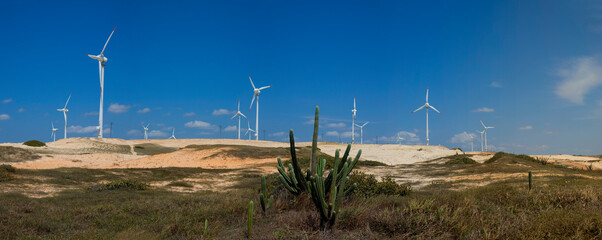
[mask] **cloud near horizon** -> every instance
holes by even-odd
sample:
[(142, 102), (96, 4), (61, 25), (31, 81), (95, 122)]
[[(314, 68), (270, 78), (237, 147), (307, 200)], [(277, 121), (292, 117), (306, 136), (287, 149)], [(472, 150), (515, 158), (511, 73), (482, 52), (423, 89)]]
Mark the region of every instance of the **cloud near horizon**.
[(531, 130), (534, 128), (532, 126), (528, 125), (527, 126), (519, 127), (519, 130)]
[(226, 132), (233, 132), (237, 131), (237, 126), (233, 125), (229, 126), (228, 126), (223, 130)]
[(473, 112), (494, 112), (495, 110), (491, 108), (486, 107), (483, 107), (473, 110)]
[(236, 113), (236, 111), (232, 111), (225, 109), (217, 109), (212, 112), (213, 117), (214, 116), (226, 115), (230, 115), (232, 114), (232, 115)]
[(151, 111), (151, 109), (147, 107), (148, 108), (144, 108), (137, 111), (137, 113), (142, 114), (147, 113)]
[(0, 120), (6, 120), (10, 119), (10, 116), (7, 114), (0, 114)]
[(117, 103), (113, 103), (109, 106), (108, 110), (109, 112), (116, 113), (123, 113), (128, 111), (128, 110), (132, 107), (128, 105), (124, 105)]
[(5, 99), (1, 102), (3, 103), (7, 104), (5, 103), (11, 103), (13, 100), (10, 98), (6, 99)]
[(91, 133), (97, 131), (97, 126), (89, 126), (85, 127), (77, 125), (71, 125), (73, 126), (69, 126), (67, 130), (68, 134), (71, 133), (82, 134), (87, 133)]
[(581, 57), (570, 61), (567, 67), (559, 70), (557, 74), (563, 78), (561, 82), (557, 86), (555, 91), (556, 95), (575, 104), (583, 104), (585, 96), (594, 89), (602, 85), (602, 68), (598, 63), (594, 57)]
[(186, 127), (204, 129), (215, 129), (215, 126), (207, 122), (202, 121), (198, 120), (194, 120), (196, 121), (191, 121), (186, 123), (185, 125)]

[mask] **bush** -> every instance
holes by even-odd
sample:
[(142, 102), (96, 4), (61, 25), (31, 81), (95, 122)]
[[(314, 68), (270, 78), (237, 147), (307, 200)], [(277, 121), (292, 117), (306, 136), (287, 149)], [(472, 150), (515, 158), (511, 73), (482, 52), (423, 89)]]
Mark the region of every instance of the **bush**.
[(102, 184), (91, 187), (90, 190), (94, 191), (115, 190), (147, 190), (150, 186), (137, 180), (132, 180), (128, 179), (126, 180), (119, 180), (111, 182), (106, 184)]
[(478, 163), (474, 160), (470, 158), (466, 157), (456, 157), (454, 158), (449, 160), (444, 164), (475, 164)]
[(170, 183), (166, 186), (179, 187), (183, 187), (192, 188), (193, 186), (193, 185), (187, 182), (183, 181), (175, 181)]
[(24, 142), (23, 145), (34, 147), (39, 147), (46, 146), (46, 144), (40, 141), (36, 140), (29, 140), (31, 141)]
[(375, 176), (356, 171), (349, 175), (350, 180), (349, 184), (357, 183), (356, 189), (351, 194), (363, 197), (372, 197), (378, 195), (405, 196), (411, 192), (411, 186), (408, 184), (398, 184), (393, 180), (389, 177), (383, 177), (380, 182), (376, 180)]
[(16, 169), (13, 166), (5, 164), (1, 164), (3, 165), (0, 165), (0, 181), (4, 181), (9, 180), (13, 178), (11, 174), (11, 173), (15, 173)]
[(494, 154), (494, 156), (484, 162), (485, 163), (492, 163), (503, 157), (503, 156), (507, 154), (503, 152), (498, 152)]

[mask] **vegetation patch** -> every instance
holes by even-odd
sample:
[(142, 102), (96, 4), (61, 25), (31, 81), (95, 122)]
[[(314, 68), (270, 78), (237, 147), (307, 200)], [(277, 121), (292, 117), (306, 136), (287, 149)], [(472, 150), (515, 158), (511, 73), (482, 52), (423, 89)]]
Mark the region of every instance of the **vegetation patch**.
[(1, 164), (3, 165), (0, 165), (0, 182), (3, 181), (11, 180), (13, 178), (12, 174), (16, 172), (16, 170), (13, 166), (5, 164)]
[(127, 180), (119, 180), (115, 181), (105, 184), (101, 184), (90, 187), (91, 192), (92, 191), (96, 191), (115, 190), (145, 190), (149, 189), (149, 184), (143, 183), (137, 180), (125, 179)]
[(373, 197), (378, 195), (399, 196), (405, 196), (409, 194), (412, 190), (410, 184), (398, 184), (393, 180), (389, 177), (383, 177), (379, 182), (374, 175), (366, 174), (362, 172), (358, 172), (356, 171), (349, 175), (350, 184), (356, 183), (357, 185), (356, 189), (350, 194), (367, 198), (368, 197)]
[(138, 144), (134, 146), (134, 151), (139, 155), (153, 155), (157, 154), (170, 153), (179, 150), (178, 148), (167, 147), (155, 144), (149, 143), (145, 143), (143, 144)]
[(181, 187), (192, 188), (193, 186), (193, 185), (185, 181), (175, 181), (170, 183), (166, 186), (177, 187)]
[(445, 164), (475, 164), (479, 163), (470, 158), (464, 156), (458, 157), (456, 157), (445, 162)]
[(40, 147), (45, 146), (47, 145), (43, 142), (36, 140), (29, 140), (31, 141), (24, 142), (23, 145), (34, 147)]
[(0, 146), (0, 162), (21, 162), (38, 159), (42, 157), (26, 149), (9, 146)]

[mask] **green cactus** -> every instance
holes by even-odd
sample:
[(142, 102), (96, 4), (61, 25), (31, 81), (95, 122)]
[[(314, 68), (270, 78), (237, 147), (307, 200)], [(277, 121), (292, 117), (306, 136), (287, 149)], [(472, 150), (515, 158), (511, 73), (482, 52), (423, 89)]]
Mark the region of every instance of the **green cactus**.
[(209, 220), (205, 219), (204, 230), (203, 235), (203, 239), (208, 239), (207, 237), (208, 221)]
[(532, 187), (533, 189), (533, 173), (532, 175), (531, 171), (529, 171), (529, 190), (530, 192)]
[(268, 200), (267, 195), (267, 188), (266, 183), (265, 176), (262, 176), (261, 179), (261, 188), (262, 192), (260, 196), (260, 202), (262, 209), (265, 214), (266, 210), (270, 208), (273, 201), (273, 196), (270, 196)]
[(253, 203), (252, 199), (249, 203), (248, 218), (248, 238), (251, 238), (252, 231), (253, 217)]
[(319, 108), (320, 107), (316, 106), (315, 111), (314, 128), (312, 140), (312, 149), (310, 163), (310, 167), (311, 175), (315, 175), (315, 167), (317, 155), (317, 141), (318, 137), (319, 119)]

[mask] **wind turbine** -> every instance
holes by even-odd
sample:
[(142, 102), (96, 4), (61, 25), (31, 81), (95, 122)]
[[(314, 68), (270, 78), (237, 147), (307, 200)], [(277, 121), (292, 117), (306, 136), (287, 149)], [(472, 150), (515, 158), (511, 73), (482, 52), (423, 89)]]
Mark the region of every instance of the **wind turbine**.
[(250, 128), (250, 125), (248, 120), (248, 127), (246, 132), (245, 135), (249, 134), (249, 140), (251, 140), (251, 134), (248, 133), (252, 132), (255, 133), (256, 131)]
[(52, 126), (51, 140), (52, 138), (54, 143), (55, 140), (56, 142), (56, 132), (58, 129), (59, 128), (55, 128), (53, 124), (53, 122), (51, 122)]
[(170, 139), (176, 139), (175, 134), (175, 128), (172, 129), (172, 133), (171, 137), (167, 138)]
[(484, 138), (483, 140), (483, 134), (485, 133), (484, 129), (483, 131), (474, 130), (477, 132), (481, 134), (481, 152), (485, 151), (484, 150), (484, 146), (483, 142)]
[(429, 108), (431, 108), (438, 113), (441, 114), (435, 107), (430, 105), (428, 102), (428, 94), (429, 88), (427, 88), (426, 97), (426, 102), (424, 105), (417, 109), (412, 112), (413, 113), (414, 113), (422, 109), (422, 108), (426, 108), (426, 145), (429, 145), (429, 137), (428, 118), (428, 112)]
[(360, 128), (360, 144), (363, 144), (363, 127), (369, 123), (369, 121), (363, 124), (364, 125), (359, 125), (355, 124), (356, 126)]
[(489, 150), (488, 149), (487, 142), (487, 129), (496, 128), (494, 127), (489, 126), (489, 127), (484, 124), (482, 120), (480, 121), (483, 127), (484, 137), (485, 147), (485, 151)]
[(355, 135), (354, 129), (355, 125), (356, 125), (354, 121), (355, 121), (356, 117), (356, 111), (357, 113), (356, 106), (356, 101), (354, 96), (354, 103), (352, 111), (351, 109), (352, 113), (352, 141), (350, 142), (354, 143), (354, 133)]
[(473, 134), (468, 135), (470, 136), (471, 140), (471, 152), (475, 151), (474, 150), (473, 141), (474, 143), (474, 138)]
[(254, 93), (252, 101), (250, 107), (249, 111), (250, 111), (255, 100), (255, 98), (257, 98), (256, 111), (256, 127), (254, 132), (255, 138), (255, 140), (258, 140), (259, 136), (258, 134), (259, 128), (259, 95), (261, 91), (261, 90), (266, 89), (272, 87), (272, 85), (268, 86), (265, 86), (260, 88), (256, 88), (253, 83), (251, 78), (249, 74), (249, 79), (252, 85)]
[(148, 139), (148, 135), (147, 131), (148, 133), (148, 128), (150, 124), (149, 122), (145, 127), (143, 123), (142, 126), (144, 130), (144, 137), (146, 141)]
[(238, 101), (238, 105), (237, 112), (231, 119), (231, 120), (238, 116), (238, 139), (240, 140), (241, 127), (240, 124), (241, 116), (247, 119), (248, 121), (248, 119), (245, 115), (240, 112), (240, 98)]
[(67, 109), (67, 105), (70, 99), (71, 95), (72, 94), (70, 94), (67, 101), (66, 102), (65, 107), (61, 109), (57, 109), (57, 111), (63, 112), (65, 121), (64, 137), (66, 140), (67, 136), (67, 113), (69, 110)]
[(112, 36), (116, 28), (116, 26), (113, 31), (112, 31), (103, 48), (100, 54), (98, 55), (94, 55), (88, 54), (86, 55), (93, 59), (98, 60), (99, 64), (100, 87), (100, 102), (99, 117), (98, 134), (98, 138), (102, 138), (103, 136), (103, 110), (104, 78), (104, 70), (105, 64), (108, 60), (103, 54), (106, 48), (108, 43)]
[(403, 137), (402, 138), (398, 132), (397, 137), (396, 143), (400, 144), (401, 146), (402, 141), (405, 140)]

